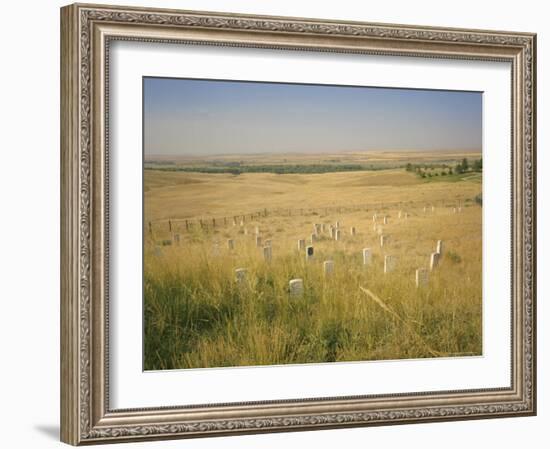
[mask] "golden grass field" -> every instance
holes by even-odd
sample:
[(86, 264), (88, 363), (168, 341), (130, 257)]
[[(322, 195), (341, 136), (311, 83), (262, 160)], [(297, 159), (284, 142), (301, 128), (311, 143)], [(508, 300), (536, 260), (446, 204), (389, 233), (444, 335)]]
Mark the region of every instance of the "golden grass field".
[[(145, 369), (163, 369), (414, 358), (481, 355), (482, 348), (482, 208), (472, 200), (481, 192), (481, 173), (426, 180), (402, 169), (312, 174), (245, 173), (240, 175), (175, 172), (148, 170), (144, 172), (144, 251)], [(440, 265), (429, 273), (429, 284), (416, 288), (415, 269), (429, 268), (430, 254), (436, 251), (436, 241), (443, 240), (444, 248)], [(289, 291), (289, 280), (303, 279), (304, 293), (293, 297)], [(297, 247), (299, 238), (314, 247), (314, 257), (306, 262), (305, 251)], [(384, 258), (387, 254), (396, 258), (396, 270), (384, 274)], [(271, 239), (272, 261), (263, 260), (264, 240)], [(331, 239), (328, 228), (339, 221), (341, 240)], [(371, 264), (363, 265), (362, 248), (372, 248)], [(334, 261), (334, 271), (326, 276), (323, 271), (323, 261)], [(310, 241), (316, 223), (326, 225), (314, 242)], [(237, 282), (235, 269), (246, 268), (246, 280)], [(390, 240), (381, 248), (380, 232)], [(263, 244), (256, 246), (256, 227)], [(234, 249), (228, 248), (228, 239), (234, 240)]]

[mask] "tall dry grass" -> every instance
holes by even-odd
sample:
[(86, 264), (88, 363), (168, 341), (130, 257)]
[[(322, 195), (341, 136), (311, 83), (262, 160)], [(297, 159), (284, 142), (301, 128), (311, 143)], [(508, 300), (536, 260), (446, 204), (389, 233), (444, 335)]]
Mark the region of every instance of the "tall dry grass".
[[(378, 234), (373, 230), (372, 211), (360, 211), (342, 215), (269, 216), (245, 223), (248, 235), (242, 226), (219, 226), (214, 230), (180, 230), (180, 245), (157, 246), (171, 237), (167, 230), (157, 230), (147, 239), (144, 251), (145, 369), (166, 369), (414, 358), (481, 354), (482, 349), (481, 208), (470, 202), (464, 204), (461, 213), (453, 213), (451, 207), (458, 195), (450, 198), (449, 206), (424, 213), (421, 208), (407, 210), (409, 219), (398, 219), (398, 210), (379, 210), (378, 215), (389, 215), (389, 224), (383, 227), (384, 234), (390, 236), (390, 243), (381, 249)], [(338, 243), (324, 234), (314, 243), (315, 253), (313, 260), (306, 262), (304, 251), (298, 251), (298, 238), (308, 239), (315, 223), (332, 223), (340, 221), (343, 237)], [(438, 239), (444, 240), (444, 254), (440, 267), (430, 273), (429, 285), (416, 289), (414, 273), (417, 268), (427, 268)], [(272, 239), (273, 261), (266, 262), (255, 244), (254, 227), (259, 226), (262, 239)], [(288, 290), (288, 281), (295, 278), (304, 279), (304, 296), (292, 297)], [(393, 273), (383, 274), (383, 259), (386, 254), (397, 256), (397, 267)], [(389, 313), (362, 291), (360, 286), (374, 292), (393, 313)], [(372, 247), (373, 257), (370, 266), (363, 266), (361, 249)], [(324, 276), (322, 265), (324, 260), (333, 260), (336, 268), (332, 276)], [(236, 268), (248, 269), (246, 281), (240, 285), (235, 279)], [(231, 237), (236, 247), (229, 251), (226, 242)], [(350, 236), (350, 226), (356, 227), (358, 235)]]

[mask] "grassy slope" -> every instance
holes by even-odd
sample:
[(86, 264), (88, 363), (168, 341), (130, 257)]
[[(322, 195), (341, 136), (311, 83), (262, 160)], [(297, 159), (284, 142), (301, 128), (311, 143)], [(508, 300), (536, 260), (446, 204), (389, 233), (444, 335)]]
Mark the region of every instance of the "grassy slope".
[(402, 170), (386, 170), (373, 172), (358, 172), (303, 175), (247, 174), (237, 176), (226, 174), (209, 174), (171, 173), (151, 171), (145, 171), (145, 221), (172, 218), (202, 218), (237, 215), (265, 209), (289, 208), (323, 208), (333, 206), (347, 206), (356, 204), (418, 201), (435, 202), (450, 202), (473, 197), (480, 191), (480, 186), (474, 183), (460, 183), (460, 186), (449, 188), (449, 183), (438, 177), (438, 182), (428, 181)]
[[(420, 206), (405, 208), (411, 215), (407, 220), (397, 218), (397, 209), (379, 210), (390, 217), (384, 232), (392, 238), (388, 247), (380, 248), (372, 221), (373, 210), (325, 216), (322, 211), (308, 215), (288, 216), (273, 214), (246, 224), (248, 234), (239, 226), (218, 227), (214, 230), (181, 232), (181, 245), (163, 248), (160, 256), (153, 254), (155, 242), (169, 237), (167, 230), (159, 227), (145, 249), (145, 369), (154, 369), (319, 362), (333, 361), (429, 357), (436, 351), (444, 355), (481, 353), (481, 208), (465, 202), (480, 192), (479, 180), (428, 182), (404, 171), (391, 170), (381, 172), (336, 173), (319, 175), (290, 175), (250, 174), (237, 176), (178, 173), (146, 173), (145, 220), (172, 217), (193, 218), (236, 214), (265, 208), (316, 207), (398, 201), (443, 202), (451, 206), (460, 202), (465, 205), (460, 214), (452, 214), (450, 207), (438, 207), (433, 214)], [(342, 242), (334, 242), (325, 235), (315, 246), (315, 260), (306, 264), (303, 253), (297, 250), (297, 239), (310, 237), (314, 223), (333, 223), (340, 220), (344, 236)], [(444, 239), (446, 252), (442, 265), (432, 276), (428, 288), (415, 289), (414, 269), (426, 266), (437, 239)], [(265, 263), (251, 233), (257, 224), (263, 237), (273, 240), (273, 262)], [(407, 325), (388, 314), (361, 292), (359, 286), (370, 288), (402, 317)], [(290, 298), (287, 291), (288, 279), (304, 278), (306, 294), (301, 298)], [(398, 256), (398, 266), (394, 273), (382, 274), (384, 254)], [(248, 268), (248, 281), (241, 288), (234, 282), (234, 268)], [(373, 264), (365, 270), (361, 262), (361, 250), (370, 246), (374, 251)], [(335, 275), (326, 279), (322, 273), (322, 261), (331, 259), (335, 262)], [(235, 251), (229, 251), (226, 247), (227, 238), (235, 239)], [(349, 235), (349, 226), (357, 227), (357, 236)]]

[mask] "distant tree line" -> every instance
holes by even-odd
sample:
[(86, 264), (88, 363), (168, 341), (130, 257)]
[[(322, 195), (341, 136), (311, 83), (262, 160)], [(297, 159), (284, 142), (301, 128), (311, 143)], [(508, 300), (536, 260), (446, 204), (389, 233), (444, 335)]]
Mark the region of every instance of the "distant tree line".
[(265, 165), (233, 166), (198, 166), (194, 167), (190, 166), (185, 167), (181, 166), (169, 167), (145, 167), (145, 169), (161, 171), (180, 172), (187, 172), (210, 173), (214, 174), (227, 173), (237, 175), (245, 173), (264, 173), (287, 174), (315, 174), (336, 172), (379, 170), (390, 168), (397, 168), (398, 166), (391, 167), (387, 166), (382, 166), (354, 164), (282, 164), (280, 165)]
[(407, 163), (405, 167), (406, 171), (415, 173), (419, 176), (423, 178), (435, 176), (445, 176), (455, 174), (463, 174), (467, 172), (482, 172), (482, 159), (476, 159), (470, 164), (467, 158), (463, 158), (462, 161), (458, 162), (454, 167), (447, 164), (417, 164)]
[(151, 165), (172, 165), (176, 164), (172, 161), (154, 160), (150, 160), (146, 161), (146, 164)]

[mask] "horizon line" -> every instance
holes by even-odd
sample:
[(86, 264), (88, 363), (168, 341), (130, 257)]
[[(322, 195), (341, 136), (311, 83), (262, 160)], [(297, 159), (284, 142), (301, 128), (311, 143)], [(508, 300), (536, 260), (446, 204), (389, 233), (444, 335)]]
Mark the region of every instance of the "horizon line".
[(288, 155), (327, 155), (336, 154), (343, 155), (347, 154), (349, 155), (361, 153), (435, 153), (478, 153), (482, 154), (483, 150), (480, 148), (471, 148), (467, 149), (443, 149), (437, 150), (415, 149), (384, 150), (380, 149), (366, 150), (330, 150), (314, 152), (301, 152), (297, 151), (283, 152), (268, 152), (246, 153), (241, 153), (237, 152), (233, 153), (219, 153), (206, 155), (198, 153), (176, 154), (165, 153), (153, 154), (144, 154), (145, 159), (149, 158), (180, 157), (186, 158), (193, 157), (208, 158), (234, 156), (244, 156), (248, 157), (252, 156), (273, 155), (283, 156)]

